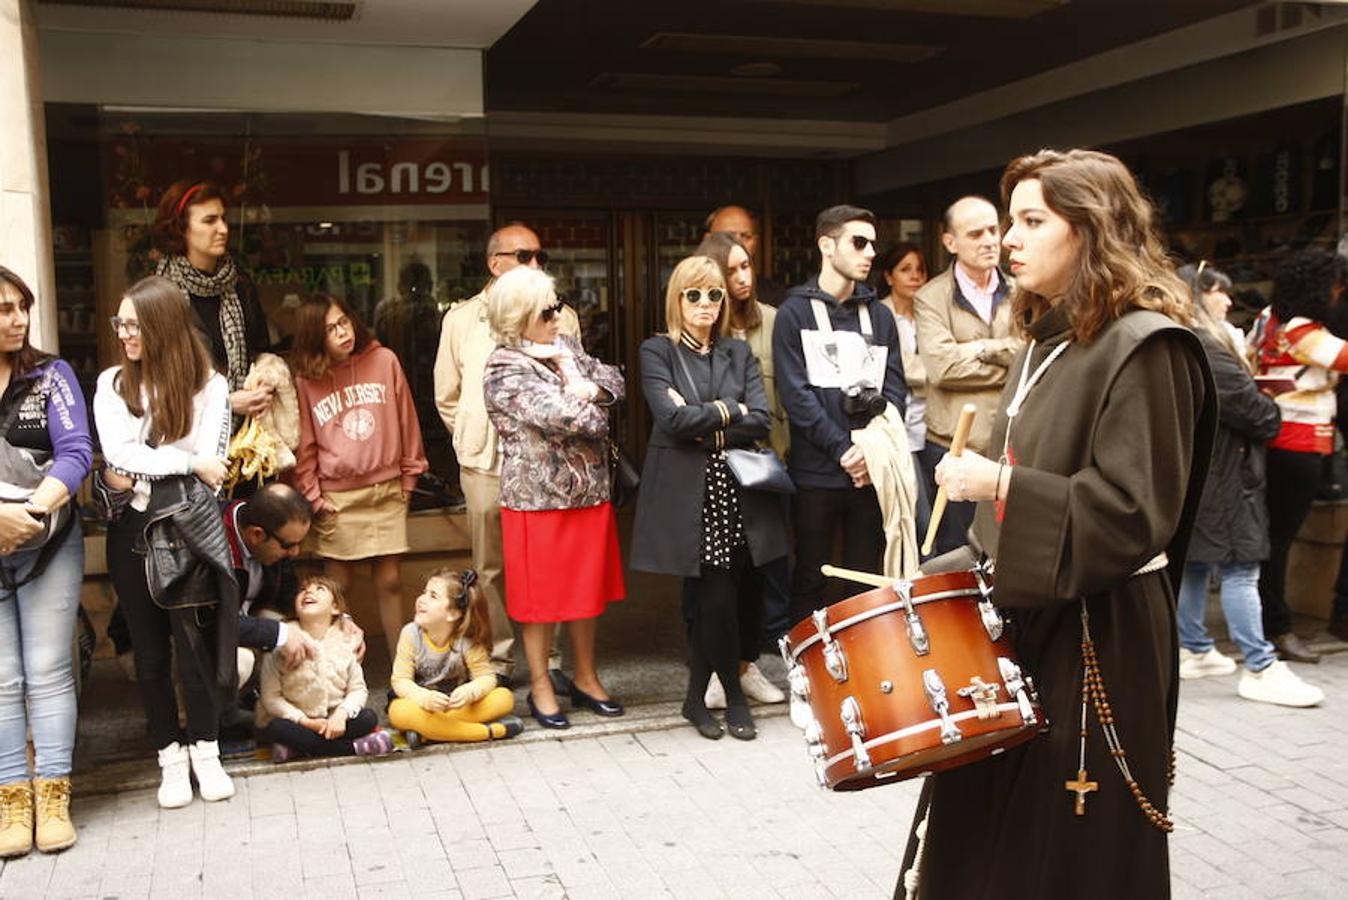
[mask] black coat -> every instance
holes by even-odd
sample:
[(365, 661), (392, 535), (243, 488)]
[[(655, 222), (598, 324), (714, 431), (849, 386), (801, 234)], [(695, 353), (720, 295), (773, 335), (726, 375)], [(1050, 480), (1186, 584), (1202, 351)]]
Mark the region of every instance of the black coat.
[[(717, 432), (723, 433), (725, 448), (751, 447), (769, 436), (770, 414), (758, 363), (745, 341), (725, 338), (716, 341), (711, 352), (712, 394), (732, 411), (732, 422), (725, 428), (720, 410), (710, 401), (700, 402), (676, 361), (677, 345), (667, 337), (659, 334), (644, 341), (639, 350), (643, 390), (654, 421), (642, 475), (631, 554), (631, 567), (635, 570), (689, 577), (700, 575), (701, 558), (702, 513), (708, 455), (715, 450)], [(754, 564), (759, 566), (788, 553), (783, 497), (765, 491), (740, 491), (740, 503), (747, 541)], [(667, 393), (673, 387), (687, 403), (678, 407)], [(741, 402), (750, 410), (746, 416), (739, 412)]]
[(1216, 338), (1200, 328), (1198, 332), (1215, 379), (1219, 401), (1219, 425), (1208, 478), (1206, 482), (1189, 549), (1189, 562), (1216, 564), (1249, 563), (1265, 560), (1269, 553), (1268, 518), (1265, 497), (1265, 443), (1278, 435), (1281, 418), (1276, 402), (1259, 390), (1249, 373)]

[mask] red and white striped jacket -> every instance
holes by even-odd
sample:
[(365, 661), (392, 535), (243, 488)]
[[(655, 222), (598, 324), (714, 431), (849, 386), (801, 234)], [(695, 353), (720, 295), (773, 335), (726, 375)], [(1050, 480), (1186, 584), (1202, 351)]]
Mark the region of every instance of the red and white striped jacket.
[(1275, 397), (1282, 416), (1282, 426), (1278, 435), (1268, 446), (1278, 449), (1325, 454), (1333, 453), (1336, 406), (1335, 389), (1340, 372), (1348, 372), (1348, 343), (1334, 335), (1322, 324), (1303, 317), (1295, 317), (1283, 325), (1267, 307), (1257, 319), (1249, 343), (1256, 350), (1259, 375), (1291, 379), (1297, 389)]

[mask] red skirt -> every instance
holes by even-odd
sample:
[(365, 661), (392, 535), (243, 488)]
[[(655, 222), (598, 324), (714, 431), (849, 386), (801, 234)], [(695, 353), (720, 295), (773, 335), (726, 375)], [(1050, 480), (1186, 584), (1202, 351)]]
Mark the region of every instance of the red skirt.
[(520, 622), (558, 622), (593, 618), (603, 612), (608, 603), (626, 597), (615, 517), (609, 502), (590, 507), (564, 510), (523, 511), (501, 508), (501, 516), (507, 613), (511, 619)]

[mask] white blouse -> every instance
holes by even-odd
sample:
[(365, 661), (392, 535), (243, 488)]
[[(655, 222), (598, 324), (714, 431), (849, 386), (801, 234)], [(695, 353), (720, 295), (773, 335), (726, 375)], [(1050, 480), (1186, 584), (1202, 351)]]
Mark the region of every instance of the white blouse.
[[(94, 417), (103, 455), (110, 467), (135, 479), (131, 507), (141, 512), (147, 507), (150, 495), (150, 482), (169, 476), (191, 474), (193, 457), (204, 456), (226, 457), (231, 425), (228, 382), (220, 373), (213, 373), (206, 386), (193, 397), (194, 424), (187, 435), (171, 443), (151, 446), (147, 443), (151, 424), (147, 416), (134, 416), (114, 387), (114, 379), (121, 367), (112, 367), (99, 374), (94, 400)], [(148, 396), (142, 390), (142, 405), (148, 407)]]

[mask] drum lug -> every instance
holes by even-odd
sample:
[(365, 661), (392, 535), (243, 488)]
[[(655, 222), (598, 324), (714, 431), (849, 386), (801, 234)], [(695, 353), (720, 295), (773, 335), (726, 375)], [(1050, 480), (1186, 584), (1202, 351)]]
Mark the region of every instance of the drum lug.
[(818, 784), (821, 789), (828, 789), (828, 784), (827, 773), (828, 763), (822, 758), (815, 760), (815, 772)]
[(915, 654), (919, 656), (927, 655), (930, 651), (930, 640), (926, 629), (919, 614), (913, 605), (911, 596), (912, 584), (907, 581), (899, 581), (894, 584), (893, 588), (904, 606), (909, 640)]
[(834, 639), (828, 627), (827, 610), (819, 609), (812, 612), (812, 620), (817, 630), (821, 643), (826, 669), (836, 682), (841, 683), (846, 682), (848, 678), (848, 669), (845, 655), (843, 649)]
[(841, 702), (840, 715), (845, 728), (851, 739), (856, 768), (860, 771), (871, 768), (871, 760), (864, 744), (866, 729), (859, 704), (854, 697), (848, 696)]
[(968, 686), (958, 689), (956, 695), (973, 701), (979, 720), (989, 720), (1000, 717), (1000, 712), (997, 707), (997, 695), (1001, 686), (995, 683), (991, 684), (984, 682), (980, 676), (975, 675)]
[(784, 663), (789, 671), (795, 663), (792, 653), (789, 638), (784, 635), (778, 638), (778, 645), (779, 651)]
[(1036, 724), (1038, 720), (1033, 707), (1030, 694), (1032, 687), (1028, 684), (1019, 666), (1006, 657), (997, 657), (998, 667), (1007, 691), (1008, 695), (1014, 697), (1018, 705), (1020, 714), (1024, 724), (1029, 725)]
[(810, 697), (810, 691), (808, 674), (803, 666), (793, 663), (788, 669), (789, 688), (792, 694), (804, 702), (808, 702)]
[(935, 669), (925, 669), (922, 677), (924, 690), (932, 709), (941, 719), (940, 735), (943, 744), (949, 744), (962, 740), (962, 734), (949, 715), (949, 702), (946, 688), (942, 679)]
[(991, 642), (995, 642), (1001, 639), (1004, 632), (1004, 619), (993, 604), (989, 600), (985, 599), (978, 603), (981, 620)]

